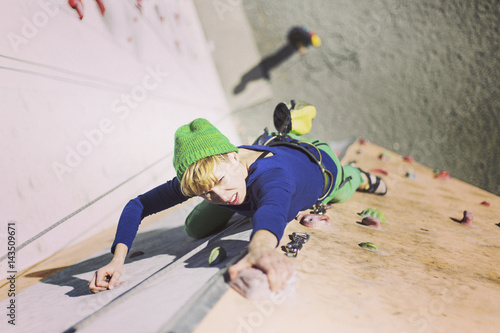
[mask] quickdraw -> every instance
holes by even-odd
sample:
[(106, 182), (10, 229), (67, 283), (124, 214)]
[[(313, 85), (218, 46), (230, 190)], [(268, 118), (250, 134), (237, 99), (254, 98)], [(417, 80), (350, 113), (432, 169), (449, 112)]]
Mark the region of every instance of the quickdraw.
[(318, 203), (319, 204), (315, 204), (311, 209), (310, 214), (317, 214), (322, 215), (326, 214), (326, 210), (332, 207), (328, 204)]
[(304, 244), (308, 241), (310, 237), (308, 233), (293, 232), (289, 237), (291, 241), (286, 246), (282, 246), (282, 249), (288, 257), (297, 257), (298, 254), (302, 248)]

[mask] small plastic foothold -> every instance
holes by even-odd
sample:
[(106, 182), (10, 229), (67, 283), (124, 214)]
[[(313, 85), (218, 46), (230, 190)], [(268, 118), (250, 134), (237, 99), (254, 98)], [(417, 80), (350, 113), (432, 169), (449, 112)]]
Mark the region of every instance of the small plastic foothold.
[(463, 213), (463, 218), (460, 220), (453, 218), (451, 219), (463, 225), (471, 226), (474, 218), (472, 212), (468, 211), (465, 210)]
[(209, 266), (211, 266), (216, 265), (222, 262), (227, 256), (226, 250), (222, 247), (217, 247), (212, 250), (208, 260)]
[(82, 0), (68, 0), (68, 4), (74, 9), (77, 11), (80, 20), (82, 20), (83, 19), (84, 13), (83, 5), (81, 1)]
[(135, 251), (131, 253), (130, 252), (129, 258), (134, 258), (139, 256), (144, 255), (144, 252), (140, 251)]
[(416, 175), (413, 173), (407, 172), (405, 176), (410, 179), (416, 179)]
[(103, 3), (102, 4), (102, 0), (96, 0), (97, 3), (99, 7), (99, 9), (101, 13), (101, 15), (104, 15), (105, 9), (105, 7)]
[(283, 289), (279, 292), (277, 294), (270, 289), (269, 281), (266, 273), (257, 268), (252, 267), (241, 270), (237, 278), (229, 282), (230, 287), (247, 299), (252, 300), (274, 300), (276, 296), (281, 300), (285, 301), (287, 299), (295, 296), (295, 290), (297, 278), (296, 277), (297, 274), (294, 268), (291, 276), (286, 283)]
[(388, 161), (391, 157), (391, 155), (389, 153), (383, 152), (377, 157), (381, 160), (384, 161)]
[(403, 156), (403, 160), (409, 163), (414, 163), (415, 161), (413, 157), (409, 156), (405, 156), (404, 158)]
[(365, 145), (367, 141), (365, 140), (367, 139), (361, 138), (359, 140), (360, 145)]
[(481, 205), (488, 206), (488, 207), (492, 205), (487, 201), (484, 201), (480, 203), (483, 204)]
[(376, 252), (378, 252), (378, 247), (374, 244), (370, 242), (363, 242), (357, 245), (360, 246), (360, 247), (369, 251)]
[(299, 220), (299, 223), (307, 227), (313, 228), (317, 228), (321, 226), (331, 225), (330, 224), (330, 219), (327, 215), (321, 214), (301, 214), (295, 219)]
[(381, 224), (379, 220), (375, 217), (369, 216), (368, 217), (364, 217), (361, 222), (362, 225), (375, 229), (380, 230), (381, 228)]
[(376, 173), (380, 173), (385, 175), (389, 175), (389, 173), (387, 169), (383, 168), (373, 168), (375, 169), (371, 169), (370, 171)]
[(373, 217), (377, 219), (381, 222), (387, 222), (387, 220), (385, 216), (379, 209), (373, 208), (366, 208), (361, 212), (357, 214), (363, 217), (363, 218), (368, 217)]
[(434, 178), (448, 181), (451, 180), (451, 176), (450, 176), (448, 171), (440, 171), (442, 172), (435, 173)]

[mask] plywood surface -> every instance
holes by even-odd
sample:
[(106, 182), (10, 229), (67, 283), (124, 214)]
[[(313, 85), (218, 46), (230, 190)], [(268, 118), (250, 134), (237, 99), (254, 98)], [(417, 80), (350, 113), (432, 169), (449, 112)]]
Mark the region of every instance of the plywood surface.
[[(196, 332), (400, 332), (499, 332), (500, 324), (497, 308), (500, 297), (500, 230), (499, 197), (453, 178), (448, 181), (434, 178), (433, 170), (419, 164), (406, 162), (401, 156), (370, 143), (363, 145), (356, 141), (348, 150), (343, 162), (355, 161), (358, 166), (367, 171), (376, 168), (386, 168), (388, 176), (382, 175), (389, 187), (388, 195), (382, 197), (357, 192), (348, 202), (336, 205), (327, 212), (332, 225), (318, 229), (307, 228), (294, 221), (288, 224), (285, 235), (295, 231), (308, 232), (312, 236), (297, 258), (292, 259), (298, 273), (295, 294), (266, 300), (246, 300), (231, 289), (226, 293), (197, 327)], [(382, 230), (376, 230), (360, 225), (361, 218), (356, 214), (368, 207), (379, 208), (389, 220), (382, 225)], [(474, 214), (473, 226), (466, 226), (451, 220), (462, 218), (464, 209)], [(362, 242), (372, 242), (380, 248), (377, 253), (367, 251), (357, 245)], [(389, 159), (385, 162), (377, 157), (384, 152)], [(406, 178), (407, 171), (416, 175), (416, 179)], [(489, 202), (490, 206), (482, 205), (483, 200)], [(281, 243), (288, 242), (285, 236)]]

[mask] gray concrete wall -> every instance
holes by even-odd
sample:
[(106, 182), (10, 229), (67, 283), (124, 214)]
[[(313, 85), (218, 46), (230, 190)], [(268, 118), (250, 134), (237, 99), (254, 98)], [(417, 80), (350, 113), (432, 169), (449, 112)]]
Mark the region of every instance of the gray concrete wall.
[(382, 1), (280, 0), (267, 1), (258, 0), (243, 2), (261, 56), (272, 54), (284, 43), (287, 30), (293, 25), (303, 25), (317, 31), (324, 44), (302, 56), (296, 55), (272, 70), (269, 81), (273, 92), (273, 100), (236, 113), (248, 132), (254, 133), (268, 123), (275, 103), (291, 99), (306, 100), (317, 106), (318, 114), (313, 127), (315, 136), (326, 141), (336, 140), (352, 136), (361, 136), (404, 155), (408, 154), (429, 167), (448, 171), (453, 176), (496, 194), (500, 194), (499, 125), (500, 121), (499, 98), (499, 37), (500, 17), (498, 1), (409, 1), (387, 0)]

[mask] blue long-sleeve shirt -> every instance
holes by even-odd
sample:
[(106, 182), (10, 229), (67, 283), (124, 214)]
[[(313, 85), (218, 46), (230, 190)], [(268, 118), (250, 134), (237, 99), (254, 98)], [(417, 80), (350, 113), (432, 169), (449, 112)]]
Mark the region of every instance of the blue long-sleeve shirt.
[[(287, 222), (293, 220), (300, 211), (311, 208), (322, 194), (325, 183), (323, 175), (316, 163), (310, 160), (307, 155), (293, 148), (279, 146), (273, 147), (254, 145), (239, 147), (256, 150), (273, 152), (273, 155), (257, 160), (250, 166), (247, 181), (247, 196), (243, 204), (236, 206), (223, 206), (242, 215), (252, 217), (253, 229), (252, 235), (259, 230), (267, 230), (274, 234), (278, 240), (282, 238)], [(175, 178), (128, 202), (124, 209), (120, 218), (114, 242), (112, 246), (112, 253), (117, 243), (123, 243), (130, 249), (140, 224), (143, 218), (186, 201), (189, 197), (182, 195), (179, 180)], [(335, 182), (338, 173), (337, 167), (331, 158), (324, 152), (322, 156), (324, 166), (332, 173)], [(309, 150), (317, 155), (313, 149)]]

